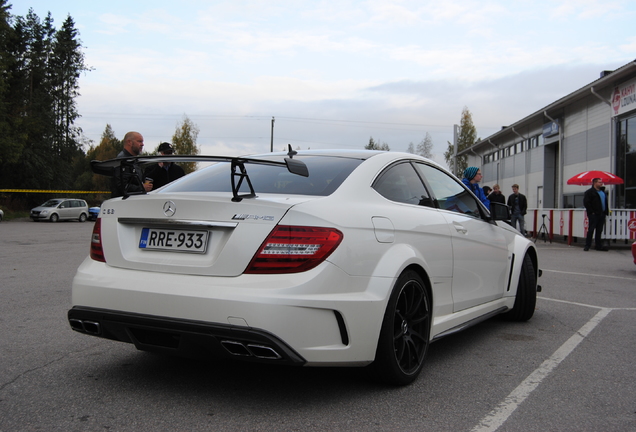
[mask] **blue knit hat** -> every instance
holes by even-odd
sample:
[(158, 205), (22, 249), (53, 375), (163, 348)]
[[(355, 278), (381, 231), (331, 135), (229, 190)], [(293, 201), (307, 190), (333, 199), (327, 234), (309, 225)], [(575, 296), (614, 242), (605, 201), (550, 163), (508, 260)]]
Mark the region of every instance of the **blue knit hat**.
[(470, 167), (466, 168), (463, 175), (469, 181), (473, 179), (477, 173), (479, 169), (478, 167)]

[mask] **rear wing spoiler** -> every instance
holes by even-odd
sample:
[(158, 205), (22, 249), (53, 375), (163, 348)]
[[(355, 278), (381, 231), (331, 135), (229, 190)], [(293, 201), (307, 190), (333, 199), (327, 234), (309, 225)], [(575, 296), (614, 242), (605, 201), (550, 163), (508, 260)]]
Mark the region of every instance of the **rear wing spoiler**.
[[(276, 161), (246, 157), (211, 156), (201, 155), (170, 155), (148, 156), (136, 156), (111, 159), (105, 161), (91, 160), (91, 168), (94, 173), (107, 176), (114, 176), (116, 170), (120, 170), (125, 166), (131, 166), (135, 164), (166, 162), (230, 162), (231, 169), (230, 173), (233, 197), (232, 201), (240, 201), (244, 198), (252, 198), (256, 195), (245, 166), (249, 164), (278, 166), (285, 167), (292, 174), (308, 177), (309, 173), (305, 163), (292, 157), (298, 152), (292, 150), (290, 145), (288, 156), (282, 161)], [(251, 192), (244, 194), (238, 194), (244, 180), (247, 184)], [(124, 200), (131, 195), (145, 194), (145, 192), (130, 192), (123, 195)], [(137, 177), (131, 177), (129, 181), (138, 181)]]

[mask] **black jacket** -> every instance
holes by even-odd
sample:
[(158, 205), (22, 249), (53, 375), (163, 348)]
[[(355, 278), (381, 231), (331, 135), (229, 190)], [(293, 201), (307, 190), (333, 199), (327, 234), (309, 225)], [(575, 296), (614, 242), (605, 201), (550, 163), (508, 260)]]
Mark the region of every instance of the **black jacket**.
[(584, 205), (588, 215), (588, 217), (594, 214), (597, 215), (605, 214), (607, 216), (609, 213), (609, 207), (607, 201), (607, 195), (605, 192), (605, 209), (603, 212), (603, 208), (600, 195), (599, 195), (597, 190), (593, 186), (589, 189), (585, 191), (584, 198)]
[[(111, 180), (111, 198), (122, 196), (125, 194), (145, 192), (143, 185), (143, 170), (136, 161), (131, 164), (123, 163), (118, 167), (114, 168), (113, 176)], [(117, 158), (131, 157), (132, 155), (124, 148), (117, 156)]]
[(489, 199), (491, 203), (494, 202), (498, 202), (502, 204), (506, 204), (506, 199), (503, 193), (496, 194), (495, 192), (491, 192), (488, 196), (488, 200)]
[[(519, 205), (521, 212), (522, 215), (525, 215), (527, 210), (527, 201), (526, 196), (520, 193), (518, 194), (519, 200)], [(514, 193), (509, 196), (507, 203), (512, 214), (514, 211), (515, 195)]]
[(157, 189), (185, 175), (184, 169), (178, 165), (174, 163), (170, 163), (169, 167), (167, 170), (163, 167), (161, 167), (157, 164), (154, 165), (147, 169), (146, 172), (145, 177), (152, 178), (153, 180), (153, 190)]

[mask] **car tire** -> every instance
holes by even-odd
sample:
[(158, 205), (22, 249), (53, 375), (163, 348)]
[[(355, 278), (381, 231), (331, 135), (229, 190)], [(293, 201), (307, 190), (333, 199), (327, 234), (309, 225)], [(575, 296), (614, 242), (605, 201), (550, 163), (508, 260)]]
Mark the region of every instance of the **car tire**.
[(537, 290), (536, 292), (537, 278), (533, 262), (530, 256), (526, 254), (523, 261), (520, 274), (514, 306), (510, 311), (504, 314), (505, 318), (511, 321), (527, 321), (533, 316), (536, 304)]
[(87, 215), (84, 213), (82, 213), (79, 218), (79, 222), (86, 222), (87, 219)]
[(408, 270), (399, 277), (392, 291), (384, 317), (379, 337), (375, 360), (369, 367), (369, 371), (372, 377), (380, 381), (394, 385), (406, 385), (411, 383), (417, 378), (423, 367), (430, 340), (431, 313), (432, 309), (429, 291), (421, 277), (414, 271)]
[(59, 216), (55, 213), (51, 215), (49, 220), (51, 221), (49, 222), (58, 222), (59, 218)]

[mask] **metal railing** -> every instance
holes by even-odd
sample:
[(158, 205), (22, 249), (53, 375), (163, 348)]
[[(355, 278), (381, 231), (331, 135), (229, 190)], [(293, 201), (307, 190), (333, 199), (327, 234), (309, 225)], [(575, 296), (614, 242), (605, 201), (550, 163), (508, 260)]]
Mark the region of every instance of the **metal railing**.
[[(554, 236), (560, 236), (567, 239), (568, 244), (571, 244), (574, 238), (585, 238), (587, 235), (589, 223), (585, 209), (528, 209), (525, 219), (526, 230), (534, 235), (538, 233), (543, 223), (545, 223), (549, 239), (553, 240)], [(606, 220), (603, 236), (604, 239), (627, 242), (631, 240), (636, 240), (636, 210), (616, 209), (610, 209), (610, 213)]]

